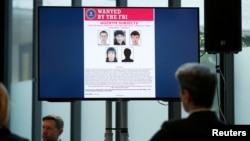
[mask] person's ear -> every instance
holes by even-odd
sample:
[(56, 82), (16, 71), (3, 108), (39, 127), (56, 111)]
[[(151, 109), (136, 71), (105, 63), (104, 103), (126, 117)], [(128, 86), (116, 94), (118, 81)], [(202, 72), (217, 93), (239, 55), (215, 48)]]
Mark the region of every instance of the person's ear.
[(60, 129), (59, 131), (59, 135), (61, 135), (63, 133), (63, 129)]
[(191, 99), (189, 91), (186, 89), (182, 89), (181, 94), (181, 99), (183, 103), (189, 103)]

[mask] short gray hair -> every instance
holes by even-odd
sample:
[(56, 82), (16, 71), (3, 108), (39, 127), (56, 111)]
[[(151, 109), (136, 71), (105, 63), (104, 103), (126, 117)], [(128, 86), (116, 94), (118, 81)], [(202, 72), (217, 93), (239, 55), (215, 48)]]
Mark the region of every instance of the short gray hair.
[(59, 116), (54, 114), (50, 114), (45, 116), (44, 116), (42, 120), (44, 121), (47, 120), (54, 120), (56, 124), (56, 128), (59, 129), (63, 128), (64, 127), (64, 123), (63, 119)]
[(180, 66), (177, 70), (175, 74), (176, 77), (179, 82), (181, 89), (187, 89), (192, 97), (195, 105), (201, 105), (207, 107), (211, 107), (213, 102), (213, 98), (214, 98), (217, 81), (216, 73), (211, 71), (207, 66), (198, 63), (194, 63), (190, 62), (192, 63), (186, 63)]

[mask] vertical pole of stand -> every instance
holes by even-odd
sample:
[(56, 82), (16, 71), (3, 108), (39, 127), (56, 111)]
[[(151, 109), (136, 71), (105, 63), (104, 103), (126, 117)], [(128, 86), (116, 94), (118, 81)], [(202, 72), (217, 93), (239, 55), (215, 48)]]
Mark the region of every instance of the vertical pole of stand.
[(120, 136), (121, 140), (119, 141), (128, 141), (128, 135), (127, 120), (127, 101), (121, 101), (121, 118), (120, 116), (121, 122), (121, 129)]
[(112, 128), (112, 101), (106, 101), (106, 128), (105, 137), (105, 141), (112, 141), (113, 137)]
[(127, 119), (127, 101), (119, 100), (116, 103), (116, 141), (128, 141), (128, 136)]
[(121, 127), (120, 123), (121, 113), (121, 109), (120, 111), (121, 107), (121, 101), (117, 100), (119, 101), (116, 101), (116, 117), (115, 115), (116, 119), (116, 124), (115, 122), (116, 126), (115, 129), (116, 127), (115, 136), (115, 141), (120, 141), (120, 130), (119, 130)]

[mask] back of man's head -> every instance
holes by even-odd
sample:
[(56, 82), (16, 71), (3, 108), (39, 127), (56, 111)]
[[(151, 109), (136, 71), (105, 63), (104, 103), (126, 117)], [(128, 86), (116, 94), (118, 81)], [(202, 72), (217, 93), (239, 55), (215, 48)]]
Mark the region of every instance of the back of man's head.
[(192, 98), (193, 104), (197, 106), (205, 107), (210, 108), (208, 107), (212, 107), (217, 81), (216, 73), (211, 72), (211, 71), (207, 66), (197, 63), (185, 63), (178, 68), (175, 75), (179, 82), (181, 90), (186, 89), (189, 93)]

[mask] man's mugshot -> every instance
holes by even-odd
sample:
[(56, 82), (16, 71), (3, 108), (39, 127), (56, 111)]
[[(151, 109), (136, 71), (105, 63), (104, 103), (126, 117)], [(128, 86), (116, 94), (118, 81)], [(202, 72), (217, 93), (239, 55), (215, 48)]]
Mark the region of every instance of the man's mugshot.
[(131, 44), (136, 46), (137, 45), (141, 44), (140, 43), (140, 33), (137, 31), (132, 31), (130, 34)]
[(108, 39), (108, 32), (104, 30), (102, 31), (100, 31), (99, 34), (99, 45), (108, 45), (109, 44)]

